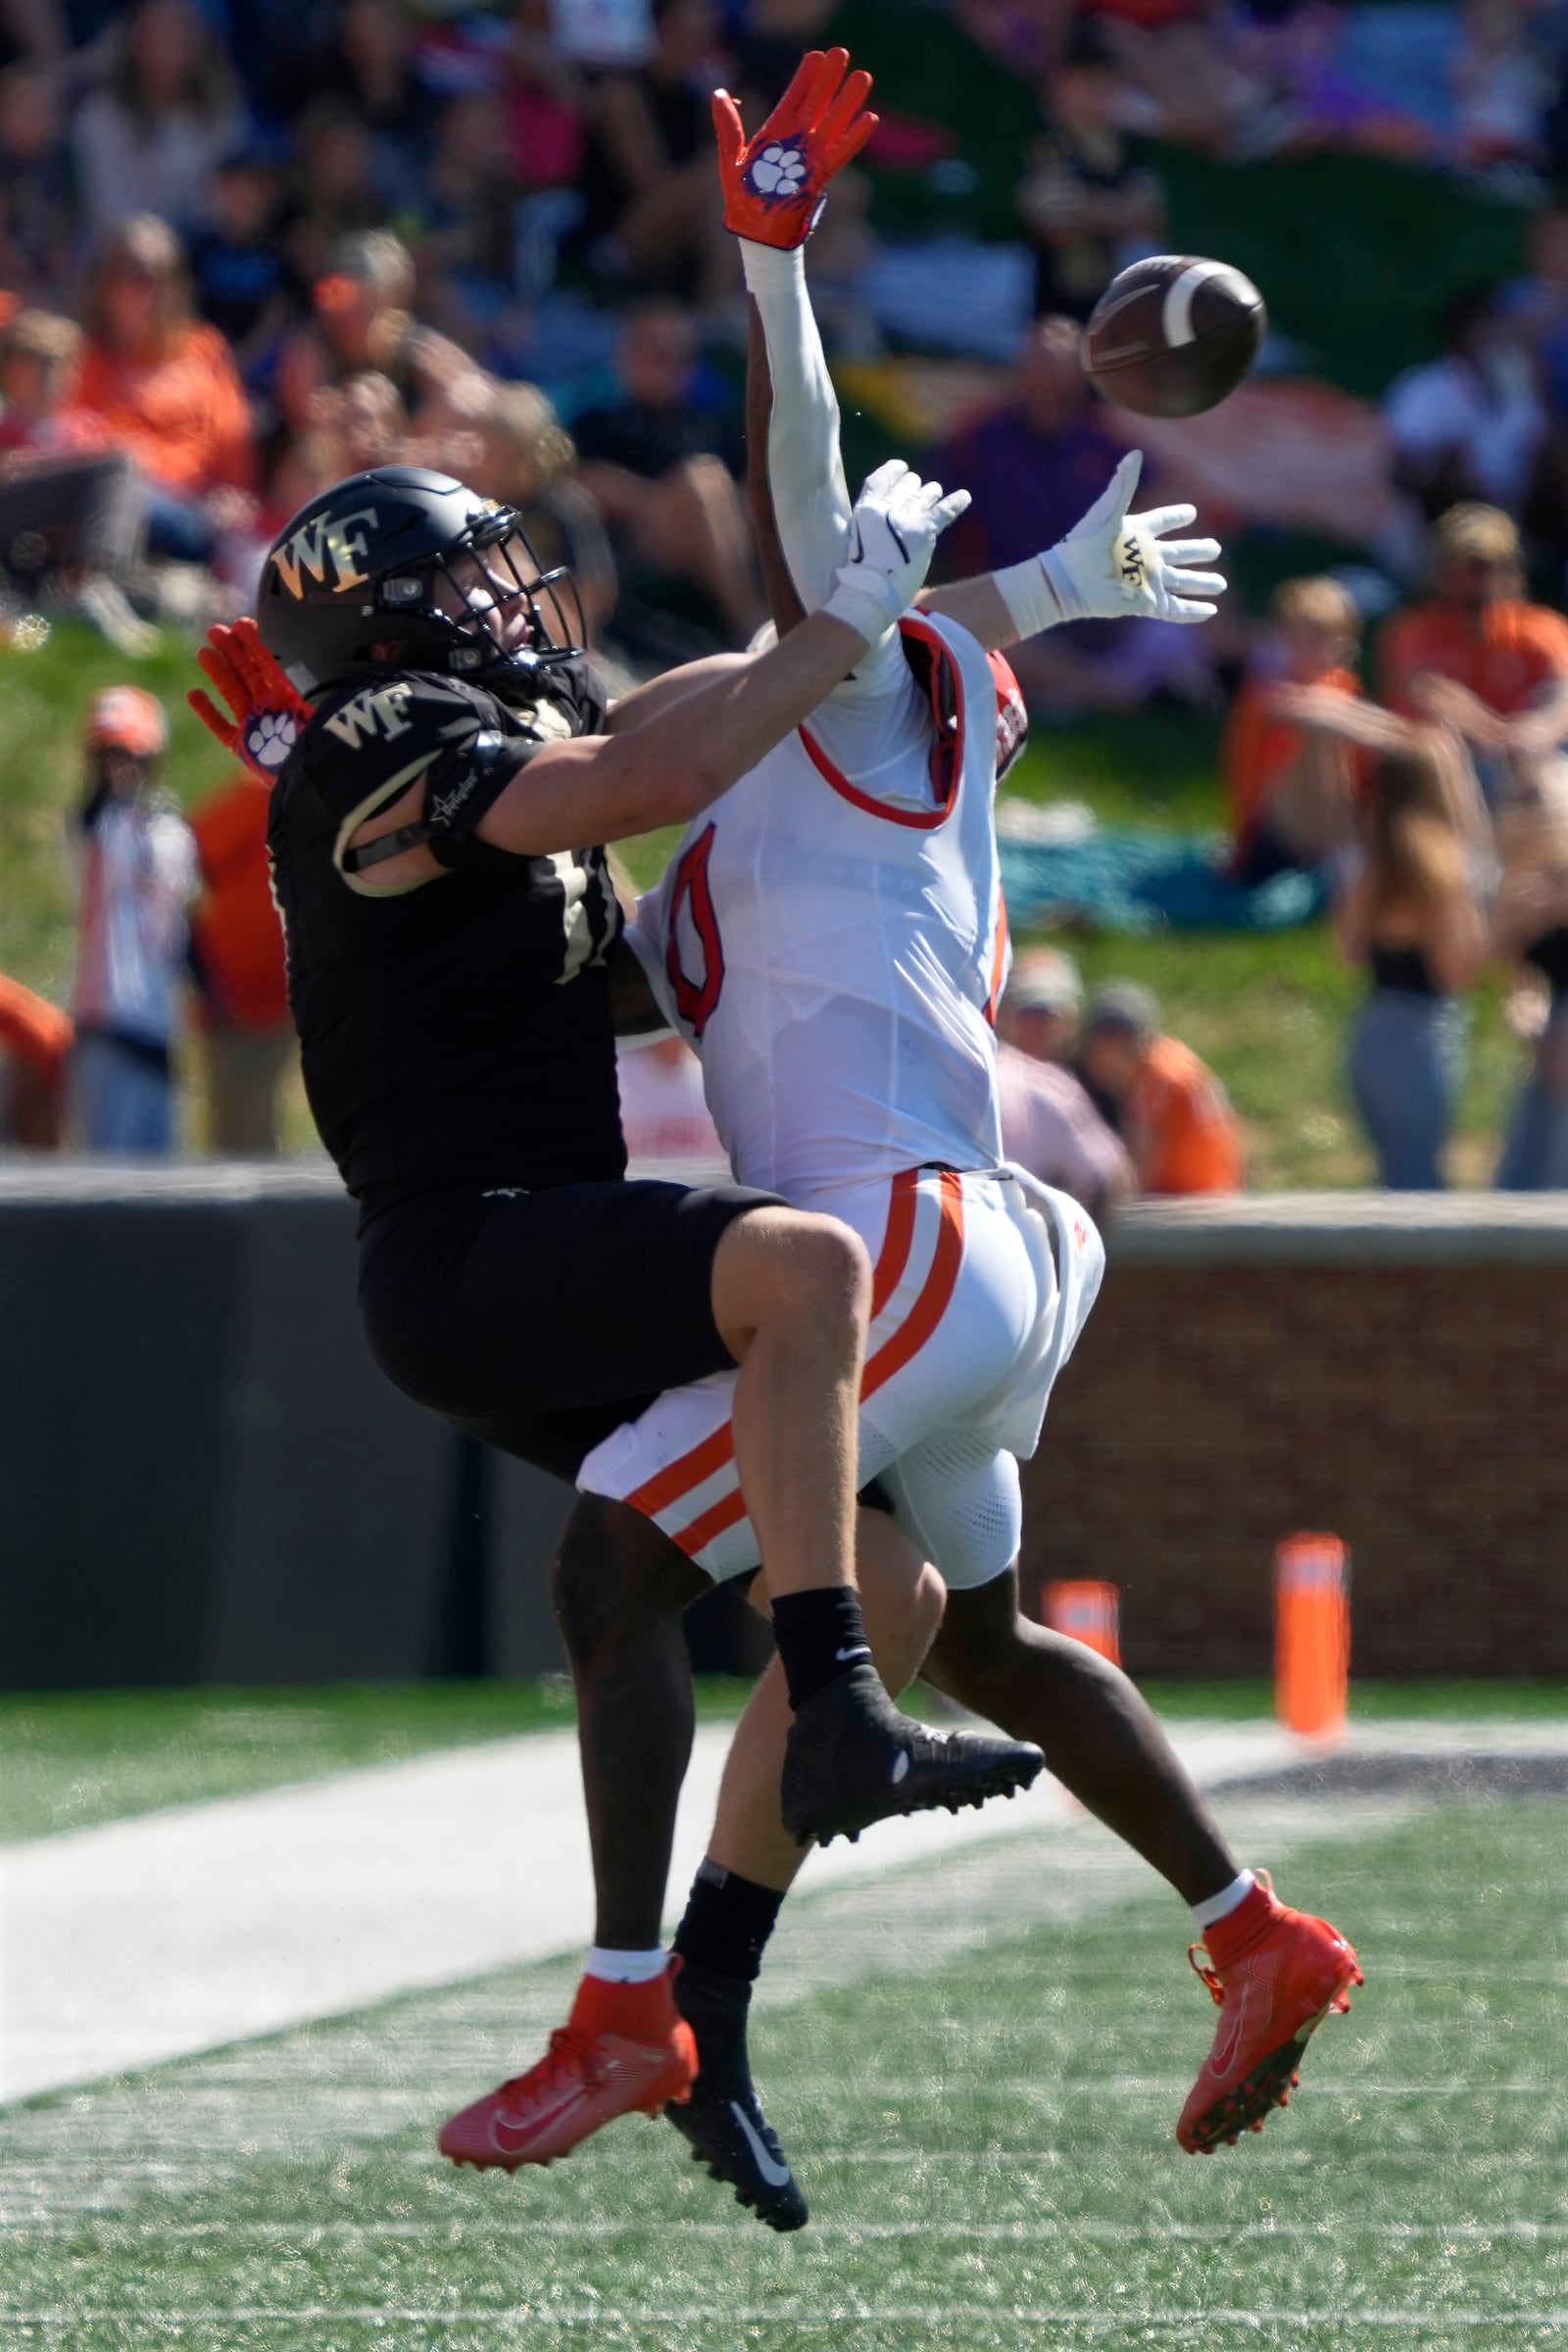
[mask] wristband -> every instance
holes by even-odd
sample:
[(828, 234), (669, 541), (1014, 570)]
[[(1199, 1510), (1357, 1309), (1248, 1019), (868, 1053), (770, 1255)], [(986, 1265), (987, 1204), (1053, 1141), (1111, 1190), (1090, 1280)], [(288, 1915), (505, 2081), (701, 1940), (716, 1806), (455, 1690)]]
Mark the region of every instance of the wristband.
[(1012, 618), (1020, 638), (1028, 638), (1075, 616), (1068, 598), (1059, 592), (1049, 568), (1050, 558), (1041, 554), (1015, 565), (992, 572), (992, 581)]

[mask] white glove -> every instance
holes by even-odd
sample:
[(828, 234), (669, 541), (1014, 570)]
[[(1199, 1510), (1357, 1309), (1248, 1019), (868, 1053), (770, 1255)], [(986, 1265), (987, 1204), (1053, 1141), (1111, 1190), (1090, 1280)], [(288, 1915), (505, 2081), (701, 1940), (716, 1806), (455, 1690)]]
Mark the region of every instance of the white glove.
[(890, 460), (867, 478), (852, 514), (849, 560), (836, 570), (836, 584), (821, 610), (851, 625), (874, 647), (910, 604), (924, 582), (939, 533), (969, 507), (970, 499), (966, 490), (943, 495), (940, 484), (924, 482), (901, 461)]
[(1217, 573), (1186, 567), (1216, 563), (1222, 552), (1214, 539), (1166, 541), (1166, 534), (1190, 528), (1197, 519), (1196, 509), (1184, 504), (1130, 515), (1127, 511), (1141, 474), (1142, 453), (1134, 451), (1122, 460), (1104, 493), (1059, 544), (1030, 562), (994, 574), (995, 582), (1024, 636), (1067, 620), (1144, 616), (1189, 624), (1212, 618), (1217, 609), (1210, 599), (1224, 592), (1227, 582)]

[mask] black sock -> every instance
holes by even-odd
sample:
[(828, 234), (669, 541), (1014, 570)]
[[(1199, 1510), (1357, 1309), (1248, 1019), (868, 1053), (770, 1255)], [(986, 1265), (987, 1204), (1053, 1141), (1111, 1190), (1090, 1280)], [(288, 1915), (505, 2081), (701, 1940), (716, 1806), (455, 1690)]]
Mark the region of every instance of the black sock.
[(798, 1712), (809, 1697), (857, 1664), (871, 1662), (858, 1592), (851, 1586), (832, 1586), (779, 1596), (771, 1601), (773, 1635), (786, 1677), (791, 1707)]
[(699, 1868), (672, 1948), (691, 1966), (711, 1971), (751, 1984), (760, 1973), (761, 1955), (776, 1923), (785, 1896), (707, 1859)]

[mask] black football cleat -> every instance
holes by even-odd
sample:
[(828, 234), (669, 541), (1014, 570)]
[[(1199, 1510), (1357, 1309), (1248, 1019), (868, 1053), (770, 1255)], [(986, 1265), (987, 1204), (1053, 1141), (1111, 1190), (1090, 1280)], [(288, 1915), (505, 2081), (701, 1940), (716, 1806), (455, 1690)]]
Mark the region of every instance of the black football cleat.
[(746, 2035), (751, 1987), (748, 1983), (688, 1962), (675, 1982), (676, 2003), (697, 2039), (699, 2073), (687, 2102), (665, 2106), (664, 2113), (713, 2179), (733, 2187), (736, 2200), (777, 2232), (795, 2231), (808, 2224), (808, 2208), (775, 2134), (762, 2112), (750, 2072)]
[(787, 1740), (781, 1792), (784, 1827), (797, 1843), (826, 1845), (841, 1835), (853, 1840), (878, 1820), (945, 1807), (952, 1811), (1031, 1786), (1045, 1762), (1039, 1747), (988, 1733), (936, 1731), (903, 1714), (894, 1706), (872, 1665), (857, 1665), (814, 1693), (799, 1710)]

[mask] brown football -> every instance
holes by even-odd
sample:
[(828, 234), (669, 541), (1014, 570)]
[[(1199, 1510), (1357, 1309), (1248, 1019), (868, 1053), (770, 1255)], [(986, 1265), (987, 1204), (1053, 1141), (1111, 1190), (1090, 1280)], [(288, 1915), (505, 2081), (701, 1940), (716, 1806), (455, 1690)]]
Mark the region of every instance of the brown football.
[(1216, 406), (1238, 386), (1252, 366), (1266, 332), (1267, 313), (1261, 294), (1246, 275), (1228, 264), (1187, 256), (1159, 256), (1135, 263), (1116, 277), (1099, 301), (1089, 320), (1084, 343), (1084, 369), (1107, 402), (1139, 414), (1166, 417), (1190, 416)]

